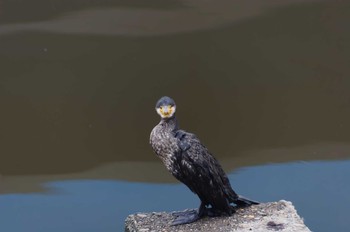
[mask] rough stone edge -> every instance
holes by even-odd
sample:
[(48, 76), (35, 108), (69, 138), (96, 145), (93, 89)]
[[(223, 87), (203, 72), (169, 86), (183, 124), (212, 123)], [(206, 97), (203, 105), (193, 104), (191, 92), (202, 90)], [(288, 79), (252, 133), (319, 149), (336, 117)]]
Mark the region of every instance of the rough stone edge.
[[(298, 215), (294, 206), (290, 201), (281, 200), (276, 202), (263, 203), (259, 205), (237, 210), (237, 213), (231, 217), (211, 218), (206, 218), (191, 224), (172, 227), (167, 226), (172, 219), (171, 213), (167, 212), (137, 213), (128, 216), (125, 221), (125, 232), (153, 232), (162, 231), (173, 232), (196, 231), (208, 232), (213, 230), (227, 232), (225, 231), (234, 232), (232, 231), (243, 232), (253, 231), (257, 232), (270, 231), (295, 232), (310, 232), (310, 230), (304, 223), (302, 218)], [(266, 210), (266, 215), (261, 216), (260, 211), (263, 211)], [(153, 228), (155, 223), (159, 223), (158, 228)]]

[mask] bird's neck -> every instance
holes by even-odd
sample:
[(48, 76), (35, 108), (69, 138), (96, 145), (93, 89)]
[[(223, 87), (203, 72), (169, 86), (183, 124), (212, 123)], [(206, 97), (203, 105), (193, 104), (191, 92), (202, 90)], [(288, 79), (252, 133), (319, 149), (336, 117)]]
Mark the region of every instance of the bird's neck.
[(175, 116), (172, 116), (174, 117), (164, 119), (166, 118), (161, 119), (161, 122), (160, 122), (164, 127), (164, 129), (168, 130), (170, 132), (177, 131), (179, 129), (177, 120)]

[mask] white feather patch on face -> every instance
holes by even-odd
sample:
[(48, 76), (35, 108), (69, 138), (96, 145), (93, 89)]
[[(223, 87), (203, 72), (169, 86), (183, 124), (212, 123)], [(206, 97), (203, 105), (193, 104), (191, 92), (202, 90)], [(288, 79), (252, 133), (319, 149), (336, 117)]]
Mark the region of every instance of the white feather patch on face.
[(163, 106), (159, 108), (156, 108), (157, 113), (163, 118), (169, 118), (173, 116), (176, 110), (176, 106), (172, 106), (168, 105), (170, 106)]
[(156, 108), (157, 113), (162, 117), (163, 117), (161, 111), (161, 109), (160, 108)]

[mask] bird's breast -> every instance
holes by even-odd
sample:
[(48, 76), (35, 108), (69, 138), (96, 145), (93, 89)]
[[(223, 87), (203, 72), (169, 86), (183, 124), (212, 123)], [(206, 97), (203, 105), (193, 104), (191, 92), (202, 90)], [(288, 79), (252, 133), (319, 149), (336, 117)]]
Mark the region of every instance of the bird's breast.
[(152, 147), (154, 151), (161, 159), (167, 168), (168, 170), (172, 167), (176, 152), (180, 151), (177, 142), (177, 140), (172, 133), (165, 130), (160, 126), (158, 125), (152, 130), (150, 138), (150, 142)]

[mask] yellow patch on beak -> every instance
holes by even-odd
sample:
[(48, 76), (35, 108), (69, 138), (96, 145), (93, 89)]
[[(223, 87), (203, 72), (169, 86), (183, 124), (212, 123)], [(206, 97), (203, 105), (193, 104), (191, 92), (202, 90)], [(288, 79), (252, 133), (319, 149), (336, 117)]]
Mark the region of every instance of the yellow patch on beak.
[(168, 118), (172, 117), (175, 111), (175, 107), (170, 105), (166, 106), (161, 106), (161, 107), (157, 109), (158, 114), (163, 118)]

